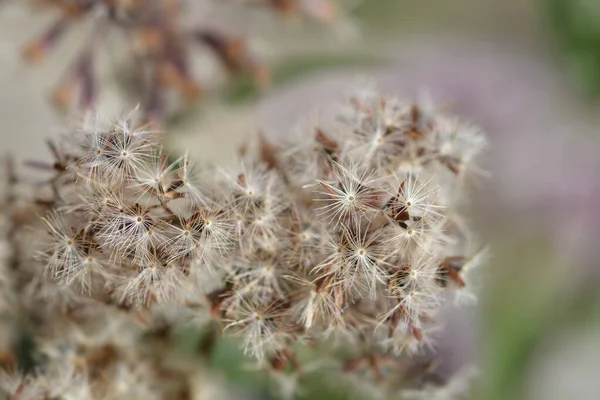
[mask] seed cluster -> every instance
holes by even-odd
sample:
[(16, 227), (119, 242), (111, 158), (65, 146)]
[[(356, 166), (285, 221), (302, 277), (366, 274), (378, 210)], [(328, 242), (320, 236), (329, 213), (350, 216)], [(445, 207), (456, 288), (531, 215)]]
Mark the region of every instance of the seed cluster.
[[(445, 382), (426, 380), (430, 368), (419, 368), (419, 356), (435, 344), (438, 314), (451, 293), (470, 296), (469, 273), (483, 258), (458, 211), (468, 184), (477, 172), (472, 162), (485, 146), (485, 139), (477, 128), (415, 104), (368, 90), (353, 96), (335, 112), (337, 121), (329, 127), (309, 127), (279, 143), (259, 136), (242, 149), (238, 165), (198, 170), (187, 156), (169, 158), (151, 132), (135, 125), (131, 115), (111, 123), (97, 119), (87, 121), (80, 130), (50, 145), (54, 156), (48, 197), (36, 201), (46, 212), (41, 219), (47, 235), (36, 234), (36, 264), (23, 266), (22, 293), (29, 293), (23, 304), (48, 337), (40, 340), (47, 348), (41, 375), (23, 380), (12, 393), (23, 387), (39, 388), (32, 382), (53, 373), (67, 374), (96, 398), (104, 398), (122, 369), (140, 380), (139, 387), (161, 398), (168, 398), (168, 388), (185, 388), (185, 372), (166, 374), (177, 381), (157, 390), (155, 386), (162, 378), (162, 350), (151, 350), (147, 341), (183, 322), (213, 327), (239, 338), (243, 351), (281, 381), (294, 382), (319, 367), (302, 362), (299, 347), (314, 348), (341, 379), (351, 376), (357, 387), (370, 390), (365, 397), (396, 398), (417, 389), (448, 388)], [(98, 365), (115, 376), (97, 372)], [(63, 393), (51, 397), (68, 398)]]

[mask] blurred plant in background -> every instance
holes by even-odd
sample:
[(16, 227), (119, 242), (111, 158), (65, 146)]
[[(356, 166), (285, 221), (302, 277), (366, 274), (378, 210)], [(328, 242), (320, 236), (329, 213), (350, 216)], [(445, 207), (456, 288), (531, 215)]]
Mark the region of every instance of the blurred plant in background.
[(599, 98), (600, 92), (600, 2), (593, 0), (544, 0), (542, 3), (546, 9), (550, 24), (563, 55), (566, 66), (581, 92), (594, 98)]
[(25, 58), (33, 64), (43, 61), (72, 26), (84, 20), (92, 20), (92, 26), (88, 35), (75, 59), (67, 66), (64, 75), (53, 94), (53, 101), (60, 109), (69, 110), (76, 102), (81, 109), (89, 109), (96, 103), (100, 85), (98, 59), (109, 46), (104, 42), (113, 41), (120, 42), (120, 57), (125, 60), (127, 76), (128, 92), (136, 92), (148, 120), (162, 123), (178, 106), (173, 104), (188, 104), (201, 96), (203, 84), (198, 82), (198, 70), (203, 68), (203, 61), (193, 57), (192, 53), (202, 51), (202, 58), (216, 58), (230, 75), (251, 75), (257, 86), (266, 87), (270, 81), (268, 69), (252, 55), (246, 40), (241, 36), (237, 25), (231, 26), (224, 20), (219, 27), (211, 18), (215, 9), (237, 7), (239, 12), (246, 12), (258, 6), (272, 11), (287, 18), (297, 16), (320, 22), (330, 22), (338, 16), (337, 7), (329, 0), (248, 1), (244, 0), (223, 1), (203, 0), (199, 1), (169, 0), (136, 1), (124, 0), (34, 0), (34, 4), (40, 8), (48, 9), (58, 14), (57, 18), (42, 35), (28, 44), (24, 51)]

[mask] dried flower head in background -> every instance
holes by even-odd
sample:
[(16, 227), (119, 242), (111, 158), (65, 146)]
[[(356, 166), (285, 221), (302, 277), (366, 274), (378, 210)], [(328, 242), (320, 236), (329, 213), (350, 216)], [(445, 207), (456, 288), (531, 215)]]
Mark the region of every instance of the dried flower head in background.
[[(24, 57), (33, 64), (43, 61), (65, 35), (70, 27), (84, 21), (92, 23), (91, 31), (82, 48), (67, 68), (53, 95), (54, 103), (61, 109), (68, 109), (78, 103), (80, 109), (89, 109), (97, 101), (100, 72), (98, 66), (99, 50), (116, 35), (127, 44), (124, 57), (131, 71), (132, 79), (139, 89), (147, 120), (162, 122), (169, 107), (168, 103), (174, 96), (185, 104), (201, 97), (203, 86), (198, 80), (192, 55), (197, 50), (202, 49), (210, 51), (227, 72), (234, 75), (249, 74), (259, 86), (263, 87), (269, 83), (269, 73), (266, 67), (252, 56), (245, 39), (230, 26), (216, 27), (201, 16), (212, 8), (224, 7), (227, 1), (203, 0), (194, 1), (178, 0), (34, 0), (37, 6), (55, 10), (59, 15), (46, 31), (26, 46), (24, 50)], [(320, 21), (327, 21), (336, 17), (336, 10), (331, 0), (288, 0), (282, 1), (260, 0), (231, 0), (232, 4), (238, 3), (240, 8), (250, 8), (254, 5), (272, 10), (281, 15), (300, 15)]]
[[(459, 212), (477, 170), (472, 163), (485, 146), (485, 138), (477, 128), (429, 108), (367, 90), (353, 96), (335, 112), (335, 125), (309, 128), (287, 142), (273, 143), (260, 136), (242, 149), (238, 165), (207, 168), (200, 174), (188, 157), (169, 158), (152, 132), (136, 124), (131, 115), (113, 122), (91, 118), (76, 131), (50, 145), (55, 159), (50, 165), (34, 164), (51, 172), (45, 194), (37, 194), (35, 203), (42, 221), (26, 234), (34, 244), (34, 254), (21, 253), (15, 288), (36, 335), (37, 370), (30, 376), (11, 375), (3, 389), (13, 395), (25, 390), (53, 397), (85, 393), (84, 398), (112, 398), (122, 389), (129, 396), (150, 396), (162, 399), (189, 389), (193, 370), (169, 363), (169, 334), (182, 322), (214, 327), (239, 339), (244, 352), (266, 370), (286, 395), (293, 395), (309, 373), (323, 369), (365, 398), (427, 398), (427, 392), (442, 398), (462, 397), (469, 374), (460, 374), (450, 383), (436, 374), (436, 361), (426, 355), (435, 346), (439, 312), (452, 295), (473, 294), (469, 277), (484, 255)], [(302, 347), (318, 349), (320, 363), (302, 361)], [(47, 381), (65, 381), (59, 393)]]

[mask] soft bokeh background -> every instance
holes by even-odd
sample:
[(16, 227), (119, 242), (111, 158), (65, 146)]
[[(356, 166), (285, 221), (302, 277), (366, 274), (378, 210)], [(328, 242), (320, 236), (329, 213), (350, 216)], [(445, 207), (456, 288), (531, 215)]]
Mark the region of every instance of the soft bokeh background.
[[(189, 151), (208, 162), (221, 162), (233, 155), (238, 144), (259, 129), (271, 136), (285, 135), (301, 117), (318, 120), (317, 108), (339, 99), (365, 77), (386, 91), (417, 99), (427, 96), (440, 105), (481, 125), (489, 133), (491, 148), (482, 162), (492, 177), (481, 182), (473, 204), (473, 223), (481, 234), (481, 241), (491, 243), (492, 259), (483, 272), (481, 302), (450, 324), (448, 353), (466, 352), (475, 359), (483, 375), (473, 399), (587, 400), (600, 398), (600, 224), (600, 66), (600, 0), (362, 0), (352, 11), (352, 15), (328, 30), (280, 23), (264, 27), (264, 20), (247, 23), (246, 31), (256, 35), (256, 48), (273, 70), (275, 83), (270, 91), (260, 95), (242, 79), (213, 90), (203, 104), (169, 122), (168, 144), (173, 152)], [(43, 138), (59, 133), (68, 117), (59, 115), (48, 105), (47, 95), (86, 29), (77, 30), (42, 69), (27, 67), (19, 60), (20, 47), (49, 21), (46, 15), (32, 15), (13, 6), (0, 10), (0, 147), (22, 159), (45, 157)], [(252, 385), (258, 398), (264, 395), (264, 382), (245, 372), (233, 344), (222, 342), (214, 359), (214, 368), (240, 386)], [(107, 71), (99, 110), (107, 114), (124, 111), (135, 104), (119, 95), (118, 81)], [(333, 394), (316, 385), (308, 394), (332, 399)], [(111, 60), (106, 60), (106, 70), (110, 72)]]

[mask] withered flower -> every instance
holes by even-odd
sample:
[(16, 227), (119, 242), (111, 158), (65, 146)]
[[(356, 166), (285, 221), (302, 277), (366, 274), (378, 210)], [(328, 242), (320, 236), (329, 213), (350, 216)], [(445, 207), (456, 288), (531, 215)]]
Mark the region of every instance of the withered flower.
[[(436, 358), (423, 360), (438, 340), (439, 318), (451, 296), (474, 297), (471, 275), (485, 257), (460, 217), (460, 205), (476, 170), (472, 165), (486, 140), (478, 129), (439, 112), (371, 91), (364, 91), (342, 105), (335, 126), (307, 130), (285, 143), (261, 139), (247, 143), (236, 165), (208, 168), (200, 175), (186, 156), (169, 160), (158, 139), (134, 122), (132, 114), (117, 121), (96, 121), (52, 143), (55, 162), (45, 167), (53, 176), (45, 185), (47, 192), (32, 197), (32, 208), (43, 217), (28, 230), (32, 245), (23, 246), (23, 236), (16, 235), (19, 251), (12, 271), (16, 300), (33, 327), (41, 357), (35, 373), (25, 377), (14, 373), (0, 379), (0, 389), (17, 399), (25, 392), (32, 398), (180, 398), (173, 393), (190, 392), (195, 371), (188, 364), (166, 363), (173, 346), (170, 336), (181, 323), (193, 323), (211, 332), (238, 337), (243, 352), (273, 377), (287, 397), (296, 393), (307, 373), (327, 370), (333, 382), (342, 382), (363, 398), (460, 398), (466, 394), (472, 373), (460, 373), (450, 381), (438, 375)], [(316, 349), (321, 362), (308, 362), (299, 354), (303, 345)], [(47, 383), (61, 380), (60, 391)], [(211, 354), (203, 344), (201, 354)]]

